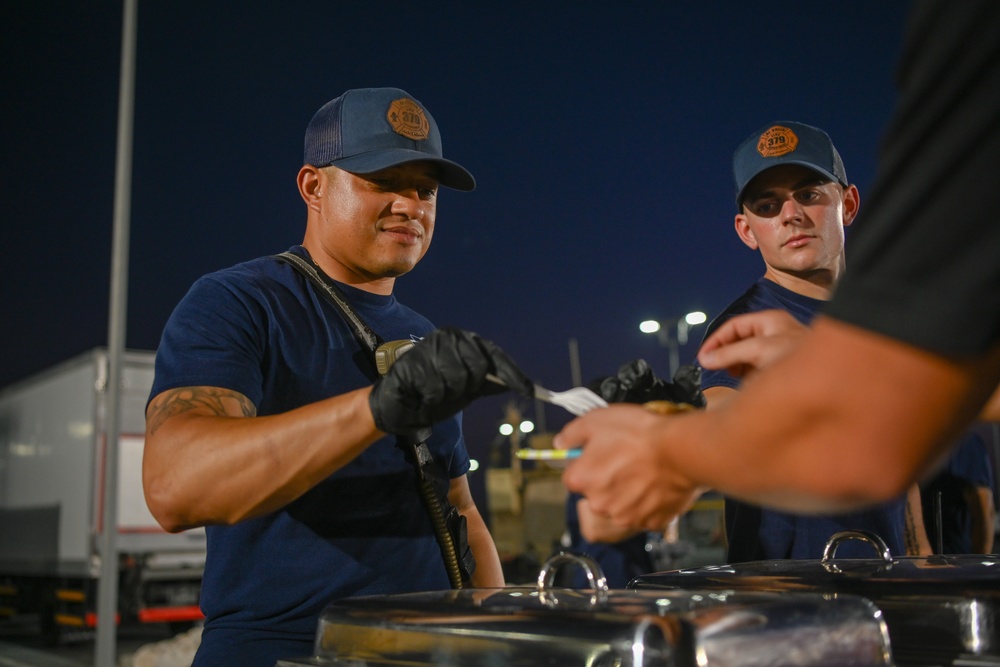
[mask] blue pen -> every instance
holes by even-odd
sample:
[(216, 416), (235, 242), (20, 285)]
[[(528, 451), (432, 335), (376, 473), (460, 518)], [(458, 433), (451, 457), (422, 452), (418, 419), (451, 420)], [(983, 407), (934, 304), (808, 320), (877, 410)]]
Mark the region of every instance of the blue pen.
[(576, 448), (563, 450), (561, 449), (520, 449), (516, 451), (517, 458), (524, 460), (560, 460), (573, 459), (579, 457), (582, 452), (582, 448)]

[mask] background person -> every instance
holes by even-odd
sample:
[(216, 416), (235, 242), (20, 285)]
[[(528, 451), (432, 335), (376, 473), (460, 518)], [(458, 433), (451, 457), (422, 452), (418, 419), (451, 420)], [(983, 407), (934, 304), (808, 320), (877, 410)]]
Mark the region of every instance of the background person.
[[(764, 275), (708, 325), (706, 337), (735, 315), (775, 308), (785, 310), (803, 324), (809, 324), (829, 298), (846, 268), (845, 229), (855, 220), (861, 203), (857, 187), (849, 182), (842, 158), (825, 131), (799, 122), (777, 121), (760, 128), (743, 141), (732, 156), (738, 212), (734, 221), (736, 233), (747, 247), (760, 253), (765, 266)], [(919, 489), (913, 486), (911, 492), (877, 506), (853, 512), (806, 516), (771, 510), (726, 496), (725, 517), (728, 546), (727, 561), (731, 563), (784, 558), (821, 559), (829, 537), (842, 530), (867, 530), (879, 535), (895, 555), (931, 553), (925, 536), (915, 520), (921, 513)], [(710, 409), (724, 403), (736, 393), (741, 381), (724, 369), (704, 371), (701, 384)], [(837, 557), (871, 557), (871, 546), (851, 540), (840, 547)]]
[[(314, 285), (287, 260), (264, 256), (198, 279), (170, 317), (157, 352), (154, 382), (148, 407), (143, 476), (146, 498), (153, 515), (169, 532), (206, 525), (207, 555), (200, 603), (207, 619), (194, 665), (273, 666), (278, 659), (310, 654), (320, 612), (330, 601), (350, 596), (450, 588), (450, 582), (431, 523), (417, 490), (415, 469), (390, 433), (408, 433), (434, 424), (427, 446), (432, 460), (442, 469), (447, 500), (464, 516), (476, 565), (470, 584), (491, 588), (504, 584), (495, 547), (468, 488), (469, 461), (457, 412), (477, 396), (501, 390), (484, 379), (487, 373), (499, 375), (509, 386), (530, 394), (530, 383), (500, 350), (472, 333), (439, 329), (393, 297), (394, 281), (423, 259), (435, 231), (438, 185), (471, 191), (475, 184), (470, 172), (443, 157), (438, 127), (425, 107), (399, 88), (352, 89), (319, 109), (306, 129), (304, 162), (296, 181), (307, 210), (304, 242), (289, 251), (319, 271)], [(346, 318), (327, 297), (327, 289), (339, 290), (351, 310), (385, 340), (420, 340), (379, 380), (372, 351), (363, 346)]]
[[(954, 4), (938, 0), (916, 4), (900, 65), (900, 100), (883, 145), (879, 172), (862, 227), (852, 237), (852, 270), (842, 279), (832, 300), (806, 333), (790, 334), (795, 343), (777, 355), (766, 330), (774, 321), (768, 312), (733, 318), (705, 342), (698, 358), (703, 367), (740, 369), (756, 358), (777, 358), (772, 365), (752, 376), (738, 395), (717, 410), (666, 419), (624, 405), (595, 410), (569, 423), (554, 439), (558, 448), (583, 446), (583, 454), (563, 472), (567, 487), (586, 496), (593, 509), (620, 524), (654, 528), (685, 509), (707, 487), (750, 502), (795, 512), (847, 511), (886, 501), (905, 491), (944, 456), (951, 441), (975, 418), (1000, 419), (1000, 227), (993, 218), (1000, 139), (1000, 4), (985, 0)], [(789, 333), (778, 331), (776, 338), (787, 343)]]
[(985, 441), (976, 431), (968, 430), (958, 441), (943, 468), (920, 485), (923, 505), (924, 521), (930, 541), (935, 553), (950, 554), (988, 554), (993, 552), (995, 511), (993, 494), (994, 480), (991, 458)]

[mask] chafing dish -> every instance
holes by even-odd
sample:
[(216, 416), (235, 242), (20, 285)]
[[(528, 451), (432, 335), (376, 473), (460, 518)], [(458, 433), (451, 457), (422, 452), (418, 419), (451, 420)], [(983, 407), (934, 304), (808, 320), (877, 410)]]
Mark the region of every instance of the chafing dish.
[[(645, 575), (631, 582), (628, 587), (637, 591), (709, 590), (719, 593), (749, 592), (825, 594), (834, 598), (844, 595), (861, 596), (870, 600), (884, 613), (894, 655), (898, 665), (1000, 665), (1000, 555), (980, 555), (909, 557), (892, 557), (881, 538), (863, 531), (846, 531), (832, 537), (822, 558), (818, 560), (772, 560), (708, 567)], [(836, 559), (836, 548), (849, 539), (860, 539), (871, 543), (877, 555), (871, 559)]]
[[(892, 664), (886, 627), (877, 608), (862, 597), (810, 594), (788, 596), (770, 593), (640, 590), (608, 590), (599, 566), (590, 559), (558, 554), (543, 566), (536, 586), (462, 590), (352, 598), (333, 603), (322, 613), (317, 632), (314, 656), (280, 661), (278, 667), (315, 666), (381, 667), (391, 665), (423, 666), (468, 665), (495, 667), (572, 666), (603, 667), (623, 666), (704, 667), (883, 666)], [(583, 568), (591, 585), (589, 589), (554, 588), (557, 569), (571, 564)]]

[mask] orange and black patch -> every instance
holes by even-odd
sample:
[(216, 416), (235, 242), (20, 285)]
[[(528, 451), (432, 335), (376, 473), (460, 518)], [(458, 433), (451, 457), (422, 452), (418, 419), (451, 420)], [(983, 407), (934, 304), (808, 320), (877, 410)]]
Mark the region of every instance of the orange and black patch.
[(761, 135), (757, 144), (757, 150), (764, 157), (778, 157), (794, 151), (798, 143), (798, 137), (791, 129), (781, 126), (772, 126)]
[(413, 140), (426, 140), (429, 135), (429, 123), (423, 110), (414, 100), (407, 98), (403, 98), (392, 101), (388, 110), (387, 118), (394, 131), (398, 134)]

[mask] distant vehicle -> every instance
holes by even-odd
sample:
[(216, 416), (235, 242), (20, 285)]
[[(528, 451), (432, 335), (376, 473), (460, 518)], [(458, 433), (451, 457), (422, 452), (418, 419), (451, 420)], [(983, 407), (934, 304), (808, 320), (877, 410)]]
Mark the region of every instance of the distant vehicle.
[[(96, 349), (0, 390), (0, 617), (38, 613), (42, 632), (52, 641), (95, 628), (103, 509), (103, 479), (105, 444), (107, 440), (108, 355), (105, 349)], [(152, 384), (154, 352), (127, 351), (123, 358), (119, 451), (117, 559), (120, 571), (117, 623), (171, 623), (178, 629), (203, 618), (198, 605), (205, 555), (205, 532), (201, 528), (170, 535), (160, 528), (146, 506), (141, 481), (145, 404)]]

